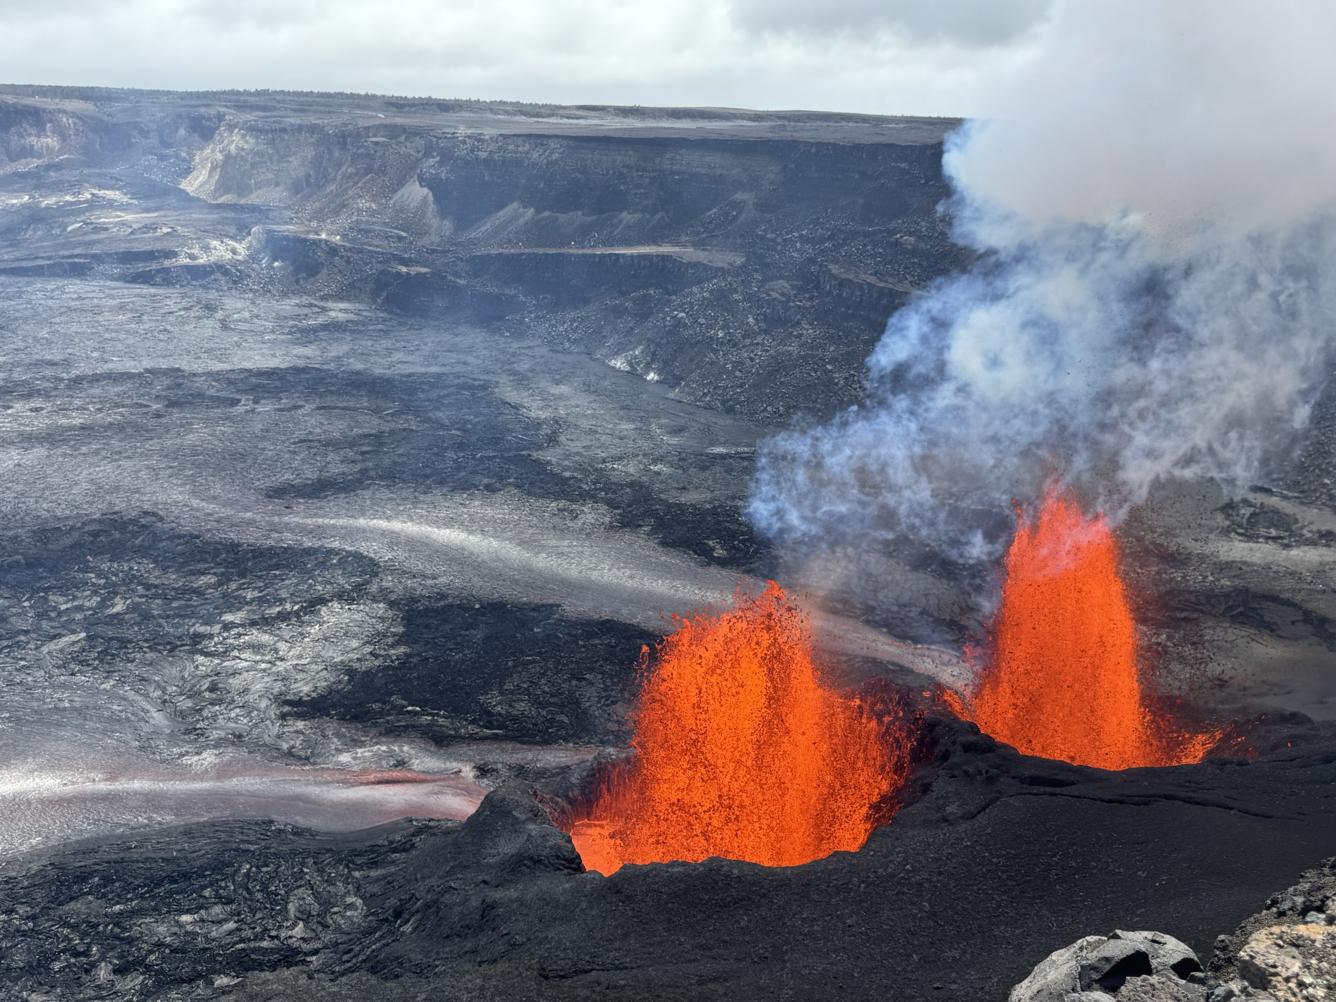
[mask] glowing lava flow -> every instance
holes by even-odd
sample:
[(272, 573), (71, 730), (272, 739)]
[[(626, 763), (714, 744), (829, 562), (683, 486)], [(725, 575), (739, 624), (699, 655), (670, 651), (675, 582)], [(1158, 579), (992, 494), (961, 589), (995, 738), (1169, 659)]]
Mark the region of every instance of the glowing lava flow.
[(1050, 489), (1038, 514), (1023, 517), (1006, 558), (1001, 608), (993, 625), (991, 659), (974, 693), (962, 700), (961, 712), (988, 733), (1027, 754), (1109, 769), (1170, 765), (1199, 761), (1219, 737), (1218, 733), (1195, 734), (1149, 707), (1139, 681), (1140, 657), (1136, 626), (1119, 572), (1117, 546), (1104, 515), (1086, 520), (1074, 498)]
[(729, 612), (680, 620), (678, 630), (659, 644), (652, 674), (647, 650), (642, 664), (643, 686), (635, 716), (635, 765), (608, 784), (586, 817), (571, 827), (572, 838), (588, 869), (610, 874), (626, 863), (703, 860), (714, 855), (772, 866), (791, 866), (862, 846), (871, 830), (870, 807), (896, 787), (903, 765), (887, 752), (881, 728), (861, 706), (822, 687), (813, 660), (809, 624), (779, 586), (771, 582), (760, 597), (738, 594)]

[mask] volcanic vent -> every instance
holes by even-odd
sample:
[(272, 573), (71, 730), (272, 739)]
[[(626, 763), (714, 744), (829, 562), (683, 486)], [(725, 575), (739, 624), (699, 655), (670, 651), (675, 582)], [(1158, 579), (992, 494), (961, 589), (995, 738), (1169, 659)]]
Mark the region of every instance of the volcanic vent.
[(826, 687), (815, 663), (809, 620), (773, 580), (758, 597), (738, 590), (731, 610), (677, 619), (678, 629), (641, 658), (642, 689), (635, 715), (634, 764), (610, 776), (583, 817), (570, 827), (573, 840), (587, 868), (610, 874), (626, 863), (703, 860), (713, 855), (771, 866), (791, 866), (862, 846), (874, 825), (874, 808), (899, 786), (908, 770), (904, 736), (883, 726), (863, 705)]
[(1117, 542), (1103, 513), (1088, 519), (1071, 493), (1050, 485), (1039, 511), (1020, 512), (1016, 534), (1005, 559), (1001, 606), (992, 624), (989, 656), (973, 692), (956, 701), (956, 709), (990, 734), (1026, 754), (1108, 769), (1174, 765), (1200, 761), (1222, 736), (1219, 730), (1198, 730), (1178, 721), (1151, 697), (1137, 630), (1120, 570)]

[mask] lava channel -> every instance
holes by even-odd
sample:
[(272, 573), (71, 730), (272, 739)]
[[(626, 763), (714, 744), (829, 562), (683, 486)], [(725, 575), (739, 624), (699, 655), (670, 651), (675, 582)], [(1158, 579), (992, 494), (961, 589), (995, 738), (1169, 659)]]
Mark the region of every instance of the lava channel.
[(954, 708), (989, 734), (1026, 754), (1112, 770), (1199, 762), (1218, 741), (1223, 731), (1195, 729), (1177, 719), (1143, 691), (1143, 664), (1136, 625), (1120, 573), (1116, 541), (1103, 513), (1086, 519), (1073, 495), (1051, 487), (1040, 509), (1023, 515), (1005, 560), (1001, 604), (990, 630), (990, 652), (973, 691), (961, 697)]
[(677, 618), (677, 630), (641, 657), (642, 687), (634, 719), (633, 764), (610, 776), (588, 810), (568, 828), (587, 869), (610, 875), (625, 863), (697, 861), (716, 856), (774, 866), (791, 866), (862, 846), (875, 825), (873, 807), (898, 787), (907, 773), (907, 743), (876, 720), (862, 704), (825, 688), (815, 666), (809, 621), (778, 585), (771, 581), (760, 596), (735, 595), (733, 607), (719, 614)]

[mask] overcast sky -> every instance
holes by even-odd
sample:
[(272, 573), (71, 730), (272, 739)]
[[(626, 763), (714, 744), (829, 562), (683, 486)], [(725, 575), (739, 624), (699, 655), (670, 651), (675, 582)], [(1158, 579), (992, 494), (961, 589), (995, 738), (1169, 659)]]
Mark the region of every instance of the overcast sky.
[(397, 0), (0, 0), (0, 82), (182, 89), (259, 88), (326, 90), (552, 102), (795, 108), (929, 115), (970, 115), (994, 74), (1027, 57), (1049, 0)]

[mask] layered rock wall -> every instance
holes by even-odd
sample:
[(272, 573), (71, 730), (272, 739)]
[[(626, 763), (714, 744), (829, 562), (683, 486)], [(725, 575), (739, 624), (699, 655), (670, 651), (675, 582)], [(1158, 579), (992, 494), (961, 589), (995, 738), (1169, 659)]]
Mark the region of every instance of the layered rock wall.
[(953, 121), (660, 109), (554, 109), (402, 102), (345, 95), (189, 95), (51, 90), (33, 93), (0, 94), (0, 138), (10, 187), (21, 190), (24, 170), (60, 171), (71, 191), (70, 205), (35, 222), (32, 206), (11, 205), (0, 274), (90, 275), (150, 284), (224, 282), (264, 294), (311, 294), (539, 335), (672, 388), (683, 399), (779, 423), (802, 411), (825, 415), (860, 399), (862, 365), (890, 315), (915, 290), (966, 260), (936, 209), (949, 192), (941, 174), (941, 142)]

